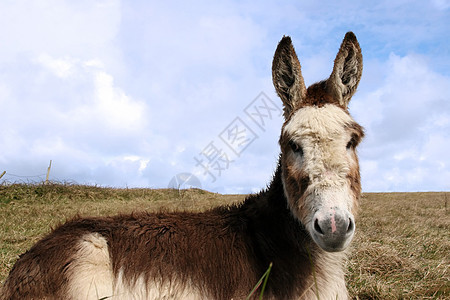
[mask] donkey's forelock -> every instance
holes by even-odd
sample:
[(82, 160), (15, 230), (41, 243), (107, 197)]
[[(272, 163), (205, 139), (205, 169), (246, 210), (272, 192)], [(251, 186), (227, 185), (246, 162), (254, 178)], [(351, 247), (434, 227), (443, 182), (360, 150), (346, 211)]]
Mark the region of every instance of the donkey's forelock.
[(363, 130), (352, 118), (348, 112), (348, 104), (360, 81), (362, 70), (362, 57), (359, 45), (353, 33), (347, 33), (336, 57), (332, 73), (328, 79), (315, 84), (306, 89), (301, 72), (301, 67), (290, 39), (286, 36), (281, 40), (275, 54), (272, 71), (275, 88), (284, 105), (285, 124), (283, 126), (280, 142), (282, 153), (281, 164), (285, 194), (291, 211), (305, 226), (316, 243), (326, 251), (340, 251), (349, 244), (355, 228), (353, 212), (360, 195), (360, 185), (359, 166), (355, 148), (363, 136)]

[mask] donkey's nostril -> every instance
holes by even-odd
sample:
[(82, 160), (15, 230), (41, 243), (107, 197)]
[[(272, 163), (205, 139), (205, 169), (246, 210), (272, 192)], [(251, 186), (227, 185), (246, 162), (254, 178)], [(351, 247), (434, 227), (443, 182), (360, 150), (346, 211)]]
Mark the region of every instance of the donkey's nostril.
[(356, 225), (352, 214), (342, 209), (336, 208), (336, 209), (321, 211), (317, 212), (313, 217), (307, 229), (315, 242), (318, 245), (325, 250), (331, 252), (341, 251), (346, 248), (352, 239), (354, 234)]
[(349, 224), (347, 229), (347, 233), (349, 233), (353, 231), (354, 229), (354, 224), (351, 218), (349, 218)]
[(319, 233), (323, 235), (324, 234), (319, 224), (319, 223), (318, 219), (315, 219), (314, 225), (314, 229)]

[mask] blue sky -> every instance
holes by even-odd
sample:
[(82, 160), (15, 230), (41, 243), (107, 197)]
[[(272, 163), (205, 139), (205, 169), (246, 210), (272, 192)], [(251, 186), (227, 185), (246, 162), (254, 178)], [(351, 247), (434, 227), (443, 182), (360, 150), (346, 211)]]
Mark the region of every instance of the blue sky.
[[(422, 191), (450, 189), (450, 43), (450, 0), (410, 1), (393, 0), (375, 1), (256, 1), (21, 1), (0, 1), (0, 171), (8, 172), (0, 181), (34, 182), (44, 179), (48, 164), (52, 159), (51, 180), (119, 187), (166, 187), (175, 175), (182, 173), (194, 174), (204, 189), (224, 193), (246, 193), (262, 189), (270, 179), (276, 165), (279, 149), (277, 142), (282, 122), (279, 112), (281, 102), (275, 93), (271, 80), (271, 64), (276, 45), (283, 35), (291, 36), (302, 65), (306, 83), (310, 84), (328, 77), (341, 40), (347, 31), (354, 31), (361, 45), (364, 58), (363, 78), (350, 106), (350, 112), (358, 122), (366, 128), (366, 138), (359, 149), (363, 186), (363, 191)], [(257, 119), (253, 113), (255, 105), (265, 107), (266, 117)], [(245, 136), (237, 135), (245, 129)]]

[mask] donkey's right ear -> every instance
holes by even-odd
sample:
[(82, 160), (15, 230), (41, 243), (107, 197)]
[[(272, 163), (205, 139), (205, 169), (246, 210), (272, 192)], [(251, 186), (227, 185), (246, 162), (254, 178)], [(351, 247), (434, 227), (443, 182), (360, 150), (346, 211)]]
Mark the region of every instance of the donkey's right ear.
[(291, 113), (297, 109), (302, 101), (306, 94), (306, 89), (303, 77), (301, 73), (301, 66), (292, 44), (291, 38), (285, 35), (279, 43), (274, 56), (272, 67), (272, 77), (275, 88), (284, 105), (284, 116), (286, 120)]
[(363, 60), (360, 46), (353, 32), (347, 32), (342, 43), (339, 51), (335, 59), (333, 71), (328, 80), (327, 81), (327, 89), (339, 102), (342, 106), (347, 107), (351, 98), (355, 92), (362, 76)]

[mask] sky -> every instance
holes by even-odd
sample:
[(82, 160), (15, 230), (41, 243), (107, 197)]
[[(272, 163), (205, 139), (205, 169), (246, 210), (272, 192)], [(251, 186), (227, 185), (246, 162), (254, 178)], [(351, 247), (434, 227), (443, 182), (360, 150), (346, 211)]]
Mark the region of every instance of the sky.
[(364, 58), (363, 75), (357, 92), (350, 103), (350, 113), (365, 129), (367, 136), (359, 148), (363, 192), (422, 191), (450, 191), (450, 0), (304, 1), (142, 1), (94, 0), (67, 1), (55, 0), (25, 1), (0, 0), (0, 174), (5, 171), (0, 183), (44, 181), (51, 160), (49, 179), (53, 181), (114, 187), (137, 187), (160, 188), (193, 186), (220, 193), (246, 193), (259, 191), (268, 184), (276, 167), (279, 153), (278, 139), (283, 121), (281, 100), (277, 97), (271, 81), (271, 64), (278, 41), (285, 35), (290, 35), (302, 66), (302, 70), (307, 86), (330, 75), (335, 55), (346, 32), (353, 31), (359, 40)]

